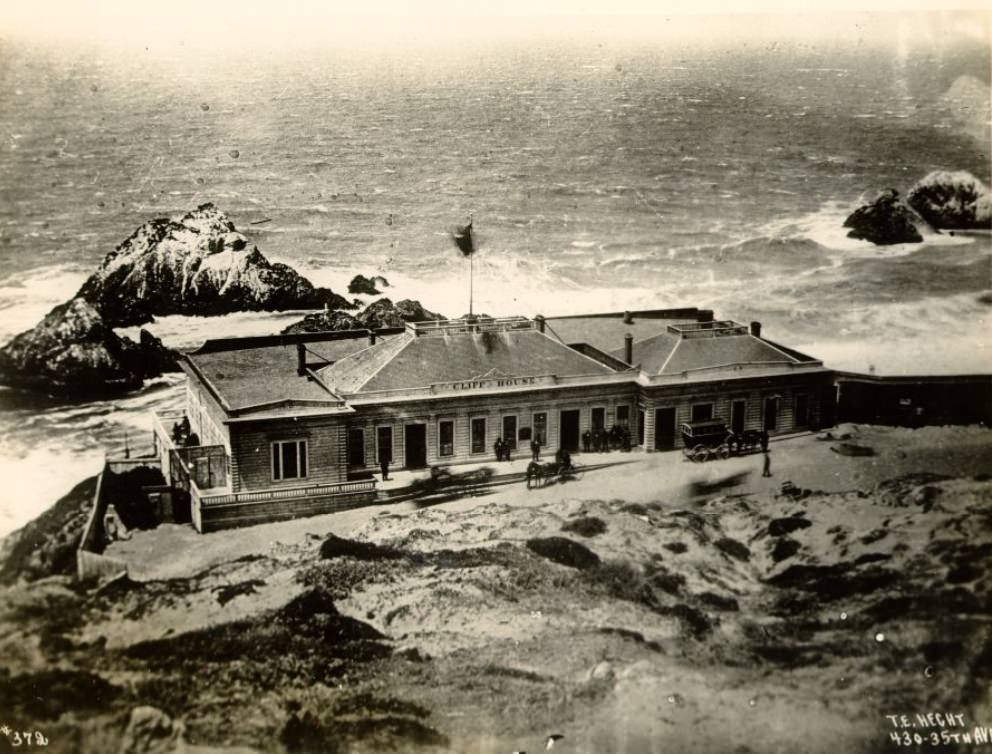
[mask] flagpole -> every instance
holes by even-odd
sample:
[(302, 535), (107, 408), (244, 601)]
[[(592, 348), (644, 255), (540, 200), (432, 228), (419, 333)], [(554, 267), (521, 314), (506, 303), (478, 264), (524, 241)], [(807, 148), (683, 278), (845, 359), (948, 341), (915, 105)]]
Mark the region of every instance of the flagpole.
[(474, 254), (469, 256), (470, 262), (470, 302), (469, 313), (470, 319), (473, 315), (473, 296), (474, 288), (473, 284), (474, 276)]

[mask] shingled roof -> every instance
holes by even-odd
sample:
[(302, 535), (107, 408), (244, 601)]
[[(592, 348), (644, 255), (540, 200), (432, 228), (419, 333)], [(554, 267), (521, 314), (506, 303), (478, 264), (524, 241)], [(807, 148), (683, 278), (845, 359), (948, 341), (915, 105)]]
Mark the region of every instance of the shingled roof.
[(371, 346), (318, 371), (321, 380), (336, 392), (349, 394), (422, 387), (442, 383), (476, 379), (493, 375), (520, 377), (555, 375), (559, 377), (572, 376), (595, 376), (613, 374), (614, 370), (535, 329), (494, 332), (462, 332), (440, 335), (418, 336), (410, 331), (383, 343)]
[[(742, 365), (756, 366), (761, 365), (774, 366), (815, 362), (812, 358), (791, 349), (783, 348), (750, 333), (740, 325), (734, 332), (700, 337), (690, 337), (678, 332), (678, 326), (633, 344), (633, 363), (649, 376), (664, 375)], [(611, 351), (614, 356), (623, 357), (623, 348)]]

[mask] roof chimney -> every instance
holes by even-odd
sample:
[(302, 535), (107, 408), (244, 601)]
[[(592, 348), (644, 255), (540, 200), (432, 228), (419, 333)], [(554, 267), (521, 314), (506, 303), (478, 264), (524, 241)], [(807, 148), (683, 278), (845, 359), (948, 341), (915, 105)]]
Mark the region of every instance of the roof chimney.
[(545, 333), (546, 321), (543, 315), (537, 314), (534, 319), (537, 324), (537, 328), (541, 333)]
[(757, 321), (752, 321), (750, 324), (750, 334), (755, 337), (761, 337), (761, 323)]
[(623, 324), (633, 324), (633, 319), (632, 314), (629, 310), (624, 312), (623, 317)]
[(700, 310), (697, 310), (697, 321), (701, 323), (708, 322), (712, 322), (714, 319), (714, 314), (713, 310), (709, 309), (704, 309)]
[(376, 341), (376, 332), (373, 328), (368, 331), (368, 340), (370, 346), (375, 345)]
[(624, 361), (628, 364), (633, 364), (633, 336), (630, 332), (624, 335)]
[(299, 376), (305, 376), (307, 371), (306, 354), (306, 347), (304, 343), (297, 343), (297, 362), (298, 360), (297, 371)]

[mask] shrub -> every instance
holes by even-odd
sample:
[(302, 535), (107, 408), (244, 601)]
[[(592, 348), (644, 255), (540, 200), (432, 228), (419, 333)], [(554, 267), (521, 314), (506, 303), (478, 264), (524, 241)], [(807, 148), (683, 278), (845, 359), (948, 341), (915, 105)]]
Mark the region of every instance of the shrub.
[(607, 526), (604, 521), (596, 517), (580, 517), (565, 523), (562, 527), (562, 531), (573, 533), (589, 538), (607, 532)]
[(578, 542), (562, 537), (548, 537), (546, 538), (536, 538), (528, 540), (526, 545), (532, 552), (556, 563), (581, 570), (593, 567), (600, 563), (599, 557), (591, 550)]

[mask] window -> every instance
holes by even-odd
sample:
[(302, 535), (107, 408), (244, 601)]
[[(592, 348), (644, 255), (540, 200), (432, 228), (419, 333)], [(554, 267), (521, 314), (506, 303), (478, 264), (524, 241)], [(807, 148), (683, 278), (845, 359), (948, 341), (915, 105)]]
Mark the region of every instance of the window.
[(519, 441), (529, 443), (532, 437), (532, 427), (520, 427), (519, 430), (518, 437)]
[(276, 441), (271, 444), (272, 454), (272, 474), (274, 480), (295, 479), (306, 478), (308, 472), (307, 453), (307, 440), (289, 440), (287, 441)]
[(630, 409), (629, 405), (618, 405), (616, 408), (616, 424), (621, 427), (629, 427)]
[(484, 453), (486, 450), (486, 427), (487, 421), (485, 417), (477, 417), (471, 419), (471, 453)]
[(533, 436), (541, 446), (547, 446), (547, 413), (542, 412), (533, 414)]
[(713, 403), (700, 403), (698, 404), (693, 404), (691, 411), (691, 421), (706, 421), (713, 418)]
[(592, 429), (603, 429), (605, 426), (605, 407), (596, 407), (591, 410), (591, 425)]
[(364, 430), (360, 428), (350, 428), (347, 434), (347, 449), (348, 465), (355, 467), (365, 467), (365, 461)]
[(809, 396), (805, 394), (798, 394), (795, 399), (795, 416), (794, 423), (796, 428), (803, 428), (809, 426)]
[(439, 447), (439, 456), (450, 456), (454, 455), (454, 420), (441, 420), (438, 425)]
[(508, 445), (510, 449), (516, 449), (517, 445), (517, 418), (514, 414), (513, 416), (504, 416), (502, 420), (503, 429), (502, 438), (504, 443)]
[(377, 457), (380, 464), (384, 462), (388, 463), (392, 463), (393, 459), (392, 444), (393, 435), (391, 426), (381, 426), (377, 428)]

